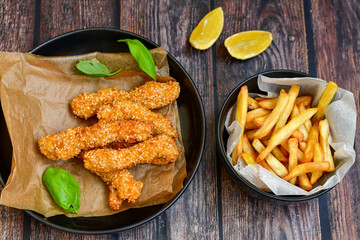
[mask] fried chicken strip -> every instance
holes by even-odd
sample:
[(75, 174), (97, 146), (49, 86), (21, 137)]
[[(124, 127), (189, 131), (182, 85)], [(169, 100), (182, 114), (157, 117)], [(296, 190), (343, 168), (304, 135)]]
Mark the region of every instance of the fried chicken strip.
[(81, 155), (84, 162), (84, 166), (89, 170), (96, 173), (99, 172), (104, 173), (121, 170), (126, 168), (130, 168), (138, 164), (149, 164), (164, 165), (174, 161), (179, 157), (179, 152), (174, 139), (164, 134), (162, 134), (137, 144), (132, 147), (118, 150), (106, 148), (90, 150)]
[(97, 93), (83, 93), (79, 95), (72, 100), (70, 104), (73, 114), (81, 118), (87, 119), (95, 115), (100, 106), (112, 103), (115, 99), (126, 100), (140, 104), (148, 109), (155, 109), (163, 107), (171, 103), (177, 99), (180, 93), (180, 88), (179, 83), (175, 81), (171, 81), (163, 83), (159, 82), (152, 81), (148, 81), (143, 85), (129, 92), (118, 90), (114, 88), (103, 89), (98, 91)]
[(48, 158), (52, 160), (67, 160), (76, 156), (82, 151), (92, 149), (92, 148), (103, 147), (113, 142), (119, 141), (133, 143), (143, 141), (151, 137), (153, 133), (152, 126), (147, 123), (133, 120), (124, 121), (112, 120), (102, 120), (90, 127), (77, 127), (71, 128), (65, 131), (52, 134), (41, 137), (38, 143), (39, 148), (42, 154), (43, 154)]
[(142, 187), (143, 189), (143, 183), (134, 179), (130, 172), (126, 168), (124, 170), (102, 174), (98, 173), (104, 182), (105, 181), (109, 186), (110, 191), (109, 194), (109, 205), (111, 209), (115, 210), (119, 210), (122, 204), (126, 199), (130, 203), (134, 203), (136, 199), (140, 198)]
[(158, 113), (153, 112), (138, 104), (128, 101), (116, 101), (111, 105), (105, 105), (100, 107), (96, 116), (100, 119), (126, 120), (137, 120), (146, 122), (153, 125), (155, 135), (156, 134), (165, 134), (173, 138), (177, 138), (177, 132), (173, 127), (171, 121), (162, 115)]

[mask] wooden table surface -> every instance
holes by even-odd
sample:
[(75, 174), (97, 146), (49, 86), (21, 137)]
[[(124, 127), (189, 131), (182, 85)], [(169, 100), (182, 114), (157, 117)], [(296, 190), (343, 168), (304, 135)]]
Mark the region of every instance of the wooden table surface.
[[(297, 204), (281, 206), (250, 197), (237, 186), (226, 171), (220, 160), (220, 153), (216, 150), (215, 127), (221, 105), (231, 90), (243, 80), (256, 73), (273, 69), (288, 69), (306, 72), (328, 81), (334, 81), (341, 87), (354, 93), (357, 109), (359, 113), (360, 77), (360, 2), (356, 0), (308, 0), (298, 1), (230, 0), (226, 1), (214, 0), (179, 0), (175, 1), (165, 0), (139, 1), (91, 0), (66, 1), (56, 0), (1, 0), (0, 5), (0, 50), (27, 52), (43, 42), (60, 34), (77, 29), (95, 27), (106, 27), (126, 30), (139, 34), (160, 44), (182, 64), (192, 77), (201, 95), (205, 109), (207, 122), (205, 151), (198, 172), (187, 190), (173, 206), (157, 218), (137, 228), (115, 234), (94, 236), (71, 234), (54, 229), (31, 218), (21, 210), (0, 206), (1, 239), (96, 239), (190, 239), (360, 239), (360, 173), (360, 163), (355, 163), (341, 183), (328, 193), (317, 199)], [(269, 48), (259, 56), (246, 61), (235, 60), (228, 54), (223, 44), (225, 38), (237, 32), (256, 29), (266, 30), (273, 33), (274, 40)], [(225, 15), (225, 23), (222, 33), (214, 46), (206, 51), (199, 51), (191, 47), (188, 41), (190, 33), (204, 15), (219, 5), (223, 8)], [(360, 138), (356, 137), (355, 145), (358, 160), (360, 151)], [(356, 134), (360, 133), (358, 124)]]

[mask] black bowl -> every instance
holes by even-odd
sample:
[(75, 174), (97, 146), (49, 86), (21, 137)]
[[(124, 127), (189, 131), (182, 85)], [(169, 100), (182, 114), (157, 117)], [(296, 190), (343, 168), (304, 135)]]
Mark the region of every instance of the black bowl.
[(230, 163), (226, 157), (226, 144), (229, 136), (225, 128), (225, 123), (226, 115), (230, 109), (236, 102), (237, 97), (240, 90), (241, 86), (246, 85), (248, 86), (249, 93), (262, 93), (258, 87), (257, 80), (258, 76), (261, 74), (268, 77), (284, 78), (303, 77), (308, 77), (309, 75), (305, 73), (295, 71), (287, 70), (273, 70), (260, 73), (253, 76), (240, 83), (228, 96), (224, 102), (221, 109), (217, 125), (217, 139), (218, 147), (221, 153), (223, 162), (227, 170), (236, 182), (240, 185), (242, 189), (250, 195), (254, 197), (279, 204), (287, 204), (293, 202), (299, 202), (308, 200), (319, 197), (330, 190), (330, 189), (323, 190), (311, 195), (307, 196), (278, 196), (272, 193), (266, 192), (259, 189), (252, 184), (237, 173)]
[[(171, 206), (181, 195), (187, 188), (195, 174), (199, 165), (203, 151), (205, 139), (205, 116), (203, 106), (198, 92), (194, 84), (189, 75), (174, 57), (168, 54), (168, 60), (170, 68), (170, 73), (180, 84), (181, 88), (181, 92), (177, 101), (179, 110), (186, 159), (187, 175), (184, 181), (184, 187), (174, 198), (164, 204), (141, 208), (130, 209), (114, 215), (102, 217), (87, 217), (69, 218), (63, 215), (46, 218), (38, 213), (31, 211), (25, 211), (30, 215), (41, 222), (48, 225), (61, 230), (75, 233), (90, 234), (100, 234), (117, 232), (133, 228), (147, 222), (159, 215)], [(153, 42), (138, 35), (121, 30), (101, 28), (79, 30), (64, 34), (48, 41), (42, 44), (31, 51), (32, 53), (45, 56), (59, 56), (83, 54), (96, 51), (103, 52), (130, 52), (125, 45), (116, 43), (117, 39), (129, 38), (138, 39), (148, 48), (155, 48), (159, 46)], [(0, 178), (2, 185), (7, 181), (11, 168), (12, 147), (4, 119), (3, 114), (1, 109), (0, 116), (0, 135), (1, 139), (0, 152), (2, 159), (0, 162)]]

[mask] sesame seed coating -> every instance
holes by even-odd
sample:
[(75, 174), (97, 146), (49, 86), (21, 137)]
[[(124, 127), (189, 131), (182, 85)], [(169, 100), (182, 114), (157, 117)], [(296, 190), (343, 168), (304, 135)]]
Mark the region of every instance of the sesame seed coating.
[(54, 160), (67, 160), (76, 156), (82, 151), (99, 147), (103, 147), (113, 142), (119, 141), (133, 143), (143, 141), (151, 137), (153, 133), (152, 126), (144, 122), (129, 120), (130, 121), (107, 120), (101, 120), (97, 123), (89, 127), (77, 127), (71, 128), (65, 131), (52, 134), (41, 137), (38, 143), (40, 151), (48, 158)]
[(174, 139), (164, 134), (162, 134), (128, 148), (118, 150), (116, 149), (105, 148), (90, 150), (82, 154), (85, 168), (95, 173), (99, 172), (103, 173), (122, 170), (126, 168), (130, 168), (138, 164), (151, 164), (164, 165), (174, 161), (179, 157), (179, 152)]
[(103, 180), (109, 185), (110, 192), (109, 193), (109, 205), (113, 210), (117, 211), (126, 199), (129, 203), (134, 203), (136, 199), (140, 198), (142, 187), (143, 189), (143, 183), (134, 179), (130, 172), (126, 169), (120, 171), (114, 172), (110, 172), (103, 175), (100, 175)]
[(134, 120), (143, 121), (153, 125), (155, 135), (156, 134), (165, 134), (173, 138), (177, 138), (177, 133), (173, 126), (171, 121), (162, 115), (158, 113), (153, 112), (140, 105), (129, 101), (119, 100), (110, 105), (105, 105), (100, 107), (96, 116), (100, 119), (125, 120)]
[(97, 93), (83, 93), (79, 95), (72, 100), (70, 104), (73, 114), (81, 118), (87, 119), (95, 115), (100, 106), (104, 105), (109, 104), (118, 99), (126, 100), (134, 102), (140, 104), (148, 109), (155, 109), (163, 107), (171, 103), (176, 100), (179, 96), (180, 92), (180, 87), (179, 83), (175, 81), (171, 81), (163, 83), (161, 82), (150, 81), (139, 87), (129, 92), (118, 90), (114, 88), (103, 89), (98, 91)]

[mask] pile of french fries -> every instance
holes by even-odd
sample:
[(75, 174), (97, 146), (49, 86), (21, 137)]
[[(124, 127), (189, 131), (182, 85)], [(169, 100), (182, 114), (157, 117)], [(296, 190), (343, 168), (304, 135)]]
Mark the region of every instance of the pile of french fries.
[(233, 165), (236, 165), (240, 157), (248, 164), (258, 164), (274, 174), (295, 185), (299, 186), (305, 190), (310, 191), (312, 187), (323, 174), (323, 172), (331, 172), (335, 170), (333, 158), (328, 140), (329, 136), (329, 126), (328, 122), (324, 117), (324, 111), (330, 103), (336, 92), (338, 87), (334, 82), (329, 82), (319, 101), (317, 108), (311, 108), (312, 96), (298, 96), (301, 87), (293, 84), (287, 94), (283, 88), (277, 98), (249, 98), (247, 86), (241, 87), (237, 100), (235, 119), (242, 128), (238, 143), (232, 153), (232, 159)]

